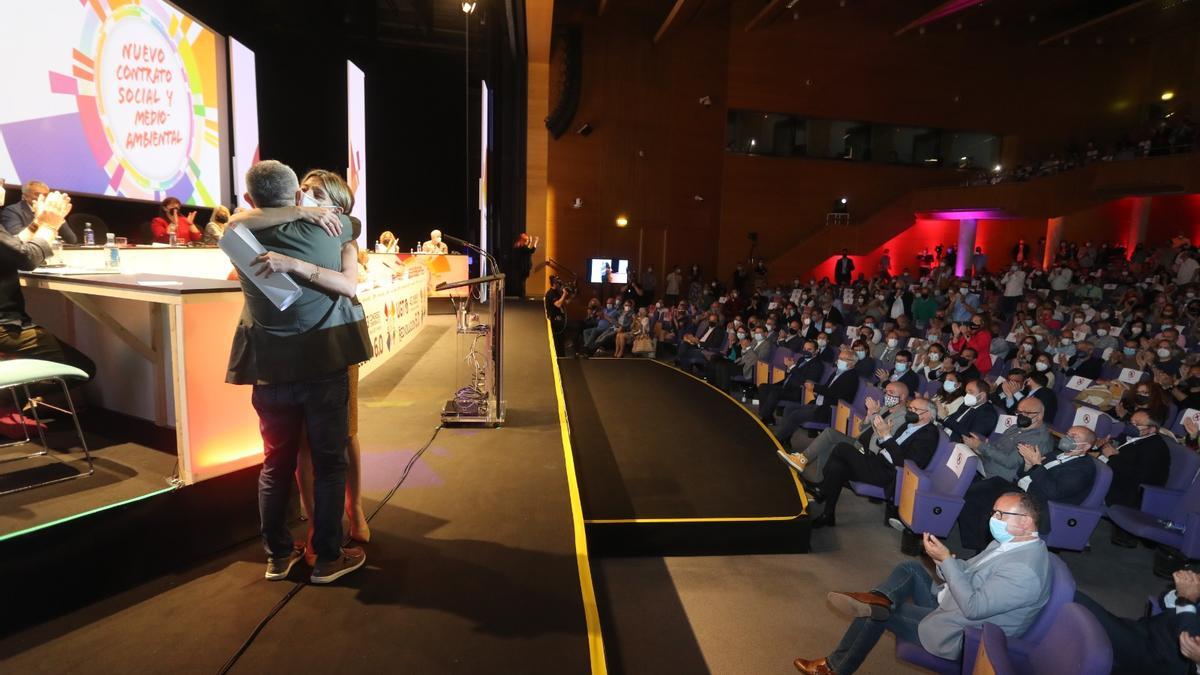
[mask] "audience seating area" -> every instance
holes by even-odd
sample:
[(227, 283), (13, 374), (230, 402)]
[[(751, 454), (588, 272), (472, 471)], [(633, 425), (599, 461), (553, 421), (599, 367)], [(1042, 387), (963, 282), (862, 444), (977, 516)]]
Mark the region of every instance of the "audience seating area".
[[(679, 295), (662, 297), (632, 281), (611, 298), (593, 299), (582, 324), (568, 327), (577, 356), (599, 357), (631, 333), (655, 336), (654, 357), (667, 360), (722, 387), (769, 423), (813, 402), (850, 350), (857, 358), (841, 365), (860, 379), (853, 399), (827, 402), (829, 413), (799, 425), (811, 437), (828, 428), (856, 437), (866, 428), (868, 398), (881, 403), (885, 384), (903, 379), (915, 384), (912, 394), (939, 404), (938, 425), (959, 408), (965, 386), (974, 379), (988, 383), (1000, 420), (988, 438), (997, 441), (1015, 421), (1016, 401), (1032, 394), (1058, 408), (1044, 420), (1056, 442), (1075, 427), (1087, 427), (1097, 438), (1086, 460), (1096, 465), (1089, 489), (1064, 501), (1049, 499), (1047, 545), (1053, 550), (1085, 551), (1100, 520), (1108, 517), (1132, 543), (1158, 547), (1171, 564), (1153, 566), (1160, 577), (1200, 557), (1200, 458), (1197, 440), (1200, 417), (1200, 259), (1188, 240), (1180, 238), (1139, 249), (1133, 260), (1118, 257), (1104, 266), (1084, 265), (1077, 255), (1063, 256), (1048, 270), (1013, 263), (1001, 274), (908, 276), (814, 281), (770, 288), (764, 278), (738, 274), (729, 282), (702, 278), (696, 267), (685, 281), (678, 267), (666, 281)], [(996, 672), (1108, 672), (1113, 658), (1106, 636), (1085, 608), (1071, 603), (1075, 586), (1065, 565), (1055, 556), (1054, 598), (1024, 637), (1004, 639), (988, 628), (969, 637), (965, 664), (935, 658), (914, 644), (898, 644), (898, 658), (938, 672), (973, 672), (977, 656), (984, 655)], [(897, 471), (895, 488), (855, 481), (848, 486), (860, 496), (881, 502), (912, 533), (928, 532), (944, 538), (953, 530), (981, 462), (972, 454), (957, 470), (951, 466), (956, 445), (943, 433), (933, 459), (923, 468), (909, 460)], [(1149, 457), (1161, 439), (1169, 465), (1157, 473), (1129, 456)], [(759, 410), (766, 387), (782, 393), (776, 410)], [(1135, 503), (1118, 503), (1117, 485), (1133, 485)], [(792, 382), (792, 366), (803, 369), (803, 383)]]

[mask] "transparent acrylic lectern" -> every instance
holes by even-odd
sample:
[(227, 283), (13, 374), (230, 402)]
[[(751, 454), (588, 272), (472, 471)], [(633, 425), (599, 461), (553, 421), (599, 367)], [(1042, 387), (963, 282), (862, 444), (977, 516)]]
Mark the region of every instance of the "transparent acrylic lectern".
[[(437, 291), (461, 287), (471, 287), (465, 296), (450, 298), (455, 307), (456, 335), (455, 390), (444, 406), (441, 416), (443, 424), (457, 426), (500, 426), (504, 421), (504, 414), (502, 353), (504, 274), (497, 274), (456, 282), (441, 283), (436, 286)], [(479, 303), (480, 292), (485, 286), (488, 303)]]

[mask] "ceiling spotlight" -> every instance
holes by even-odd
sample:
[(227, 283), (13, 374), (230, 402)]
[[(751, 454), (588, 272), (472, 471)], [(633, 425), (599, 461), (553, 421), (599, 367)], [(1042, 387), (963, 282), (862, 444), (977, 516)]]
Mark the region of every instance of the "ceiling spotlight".
[(711, 107), (712, 103), (710, 96), (706, 95), (701, 97), (700, 97), (698, 101), (700, 105), (707, 107)]
[(1162, 93), (1160, 97), (1161, 101), (1170, 101), (1175, 97), (1175, 93), (1171, 90), (1167, 90)]
[(845, 197), (841, 197), (840, 199), (840, 203), (844, 205), (848, 203), (848, 199)]
[(695, 194), (693, 197), (694, 201), (698, 202), (702, 202), (704, 201), (704, 197), (703, 196), (699, 194)]
[(615, 222), (618, 227), (626, 227), (629, 223), (628, 218), (622, 214), (617, 217)]
[(464, 1), (461, 6), (464, 14), (471, 14), (474, 12), (478, 2), (472, 2)]
[(996, 164), (993, 168), (994, 172), (998, 173), (1002, 171), (1002, 165), (1000, 164)]
[(967, 161), (967, 157), (966, 156), (962, 156), (961, 158), (960, 156), (960, 161), (964, 162)]
[(583, 208), (583, 201), (581, 197), (576, 197), (574, 201), (571, 205), (571, 208), (577, 210)]

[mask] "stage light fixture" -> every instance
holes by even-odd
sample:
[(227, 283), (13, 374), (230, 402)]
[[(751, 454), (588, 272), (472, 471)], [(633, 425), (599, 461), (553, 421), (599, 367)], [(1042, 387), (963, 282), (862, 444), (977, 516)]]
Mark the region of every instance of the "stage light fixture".
[(570, 207), (577, 210), (583, 208), (583, 201), (581, 197), (576, 197)]
[(1002, 165), (1000, 164), (996, 164), (993, 168), (994, 172), (998, 173), (1002, 171)]
[(622, 228), (628, 226), (629, 222), (628, 218), (622, 214), (617, 217), (615, 222), (617, 226)]
[(1171, 90), (1167, 90), (1162, 93), (1160, 97), (1161, 101), (1170, 101), (1175, 97), (1175, 93)]
[(840, 203), (843, 205), (847, 204), (848, 202), (847, 198), (845, 197), (841, 197), (840, 199)]
[(477, 2), (468, 2), (464, 1), (461, 6), (464, 14), (472, 14), (477, 6)]

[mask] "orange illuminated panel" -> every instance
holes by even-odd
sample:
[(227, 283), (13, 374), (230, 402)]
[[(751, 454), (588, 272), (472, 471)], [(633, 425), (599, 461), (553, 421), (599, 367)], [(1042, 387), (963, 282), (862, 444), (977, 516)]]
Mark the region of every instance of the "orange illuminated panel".
[(242, 308), (241, 294), (231, 295), (230, 301), (178, 305), (170, 309), (176, 312), (172, 344), (180, 348), (182, 356), (182, 378), (177, 377), (177, 432), (184, 482), (189, 484), (262, 463), (262, 445), (257, 416), (251, 405), (251, 387), (227, 384), (225, 380), (232, 336)]

